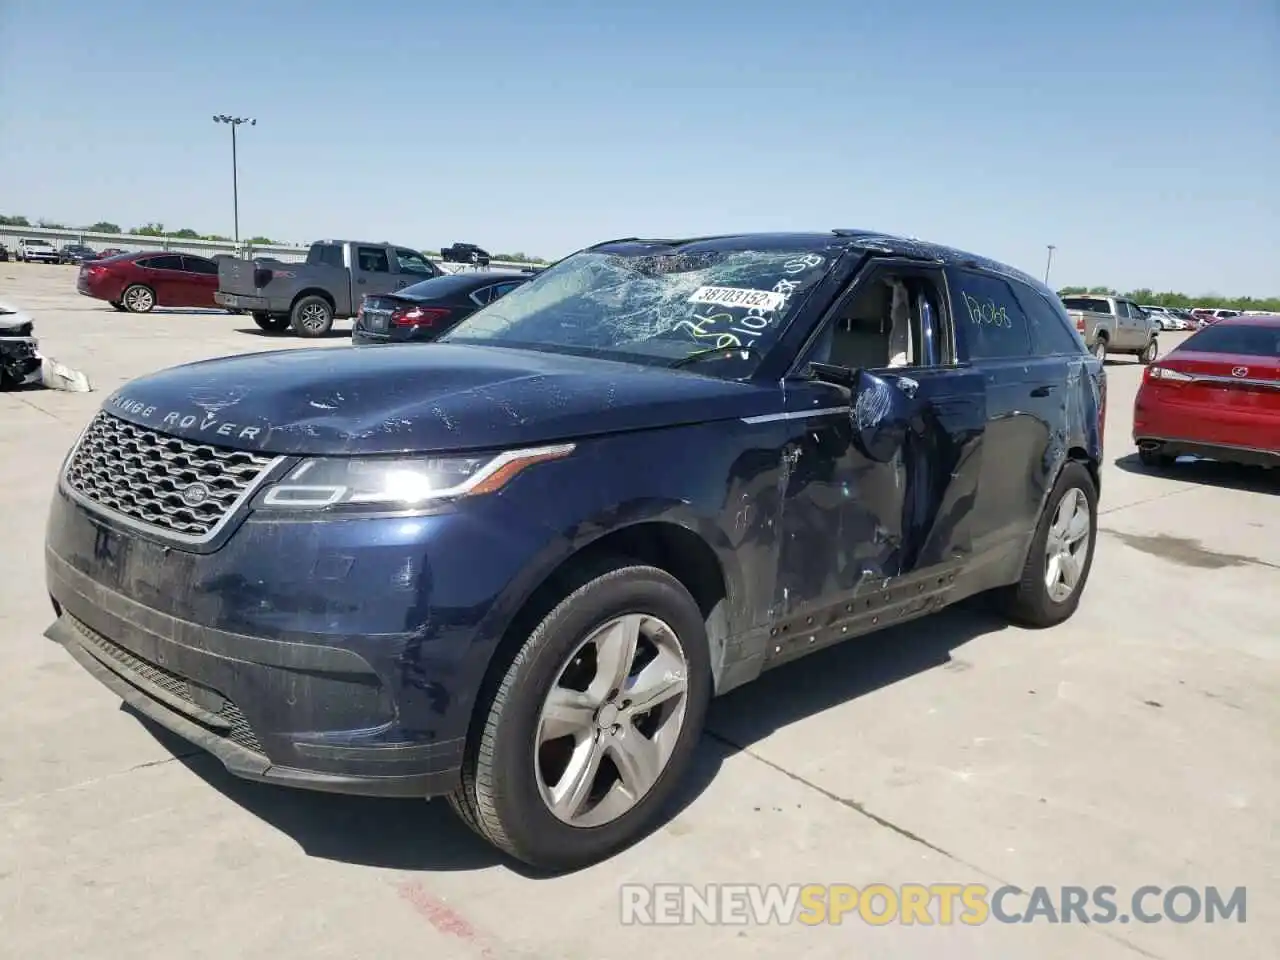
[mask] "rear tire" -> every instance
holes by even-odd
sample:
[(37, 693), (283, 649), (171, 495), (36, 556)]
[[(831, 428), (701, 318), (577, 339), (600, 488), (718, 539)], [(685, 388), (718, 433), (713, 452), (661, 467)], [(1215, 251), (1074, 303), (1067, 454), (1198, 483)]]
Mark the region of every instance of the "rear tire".
[(254, 313), (252, 316), (255, 323), (259, 328), (265, 332), (272, 333), (278, 333), (283, 332), (289, 328), (291, 322), (290, 318), (262, 313)]
[[(620, 560), (564, 598), (528, 637), (501, 679), (488, 685), (478, 708), (462, 771), (462, 783), (449, 798), (451, 805), (469, 827), (508, 855), (540, 869), (563, 872), (599, 862), (644, 836), (653, 826), (689, 768), (702, 728), (711, 691), (711, 670), (703, 613), (681, 583), (661, 569)], [(633, 698), (656, 704), (650, 711), (632, 714)], [(633, 624), (632, 642), (623, 642), (625, 624)], [(611, 657), (610, 651), (630, 649), (635, 653)], [(553, 702), (568, 712), (551, 713)], [(588, 771), (579, 778), (574, 765)], [(559, 796), (559, 813), (551, 804)]]
[(122, 296), (122, 303), (128, 312), (139, 313), (148, 313), (155, 307), (155, 292), (150, 288), (141, 284), (134, 284), (127, 287)]
[[(997, 594), (1003, 613), (1013, 622), (1032, 628), (1051, 627), (1068, 619), (1077, 609), (1089, 576), (1096, 542), (1097, 520), (1097, 489), (1088, 469), (1080, 462), (1068, 461), (1063, 467), (1046, 504), (1033, 537), (1020, 581)], [(1063, 589), (1069, 570), (1076, 573), (1065, 596)], [(1074, 538), (1087, 518), (1087, 527), (1078, 541)]]
[(305, 338), (316, 338), (326, 336), (332, 328), (334, 318), (332, 305), (325, 298), (315, 295), (302, 298), (295, 303), (290, 314), (290, 326), (296, 335)]

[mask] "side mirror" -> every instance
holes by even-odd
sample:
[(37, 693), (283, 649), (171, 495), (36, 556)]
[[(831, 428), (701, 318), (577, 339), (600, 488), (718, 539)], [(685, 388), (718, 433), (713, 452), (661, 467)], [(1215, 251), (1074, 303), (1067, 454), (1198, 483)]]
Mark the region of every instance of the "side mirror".
[(850, 414), (854, 445), (869, 459), (879, 462), (888, 462), (896, 456), (905, 443), (910, 421), (909, 396), (881, 377), (860, 370), (855, 373), (857, 383), (852, 388), (852, 407)]

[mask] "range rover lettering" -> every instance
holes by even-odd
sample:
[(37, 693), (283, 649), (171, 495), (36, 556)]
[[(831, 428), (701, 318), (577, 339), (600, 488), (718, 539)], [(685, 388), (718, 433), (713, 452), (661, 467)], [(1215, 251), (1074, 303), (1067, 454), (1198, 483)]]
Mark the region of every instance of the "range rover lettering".
[(711, 699), (810, 652), (986, 593), (1018, 623), (1045, 628), (1070, 617), (1082, 597), (1094, 552), (1106, 379), (1052, 292), (1022, 272), (949, 248), (852, 229), (818, 233), (611, 241), (574, 253), (418, 349), (294, 350), (190, 363), (135, 380), (108, 399), (66, 457), (50, 513), (45, 560), (56, 619), (48, 634), (136, 710), (212, 753), (238, 776), (323, 791), (448, 799), (466, 824), (511, 856), (547, 869), (567, 869), (604, 859), (653, 828), (687, 770)]

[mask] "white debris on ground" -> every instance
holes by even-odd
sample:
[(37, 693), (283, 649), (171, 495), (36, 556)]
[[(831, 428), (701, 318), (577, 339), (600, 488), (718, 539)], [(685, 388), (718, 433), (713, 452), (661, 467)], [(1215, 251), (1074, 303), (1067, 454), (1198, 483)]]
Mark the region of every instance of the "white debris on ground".
[(34, 322), (29, 315), (8, 304), (0, 302), (0, 389), (18, 388), (38, 384), (46, 388), (74, 392), (92, 392), (92, 385), (86, 375), (42, 354), (34, 334)]

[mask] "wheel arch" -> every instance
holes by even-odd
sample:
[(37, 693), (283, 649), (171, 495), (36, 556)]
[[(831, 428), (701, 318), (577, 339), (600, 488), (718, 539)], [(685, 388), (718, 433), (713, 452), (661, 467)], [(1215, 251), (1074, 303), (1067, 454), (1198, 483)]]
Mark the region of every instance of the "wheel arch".
[(316, 288), (312, 287), (303, 289), (294, 295), (290, 303), (290, 313), (294, 309), (301, 300), (307, 297), (314, 296), (318, 297), (326, 301), (329, 305), (332, 311), (336, 312), (336, 303), (335, 299), (330, 292), (322, 288)]

